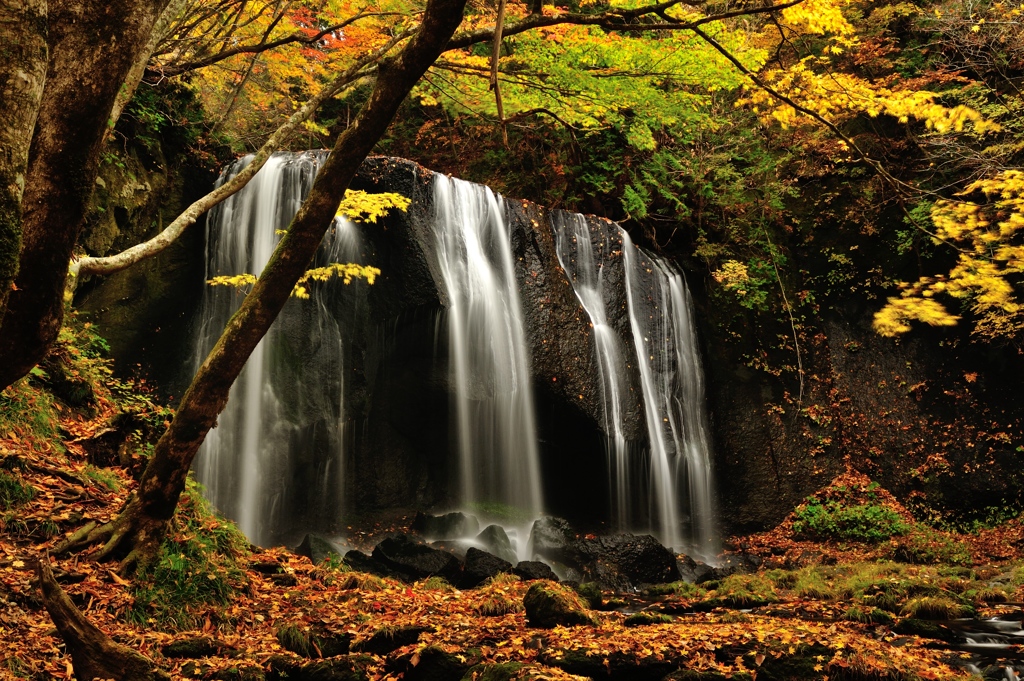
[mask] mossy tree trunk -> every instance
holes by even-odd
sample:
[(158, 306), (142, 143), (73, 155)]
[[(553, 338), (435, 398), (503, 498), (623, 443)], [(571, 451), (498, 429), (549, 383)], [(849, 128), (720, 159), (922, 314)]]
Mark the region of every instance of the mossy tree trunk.
[(429, 0), (418, 32), (395, 58), (382, 61), (372, 94), (350, 127), (340, 136), (307, 197), (256, 284), (230, 321), (188, 388), (169, 427), (158, 442), (136, 492), (118, 519), (98, 528), (84, 528), (62, 548), (69, 549), (98, 542), (106, 542), (98, 557), (124, 557), (122, 568), (153, 558), (183, 491), (187, 473), (200, 446), (226, 404), (231, 386), (289, 297), (297, 280), (307, 269), (335, 215), (345, 191), (358, 168), (386, 130), (404, 98), (443, 50), (461, 21), (466, 0)]
[(29, 149), (46, 77), (47, 61), (47, 0), (24, 0), (16, 3), (0, 2), (0, 112), (4, 113), (0, 126), (0, 320), (4, 315), (8, 298), (17, 273), (21, 241), (22, 200), (29, 157)]
[[(148, 42), (155, 20), (169, 0), (48, 0), (46, 21), (48, 65), (31, 141), (22, 200), (20, 267), (0, 327), (0, 390), (24, 375), (41, 359), (57, 335), (63, 318), (63, 292), (72, 250), (80, 232), (97, 173), (101, 149), (111, 110), (126, 76)], [(18, 67), (0, 56), (1, 77), (17, 77)], [(4, 125), (9, 113), (4, 109)]]

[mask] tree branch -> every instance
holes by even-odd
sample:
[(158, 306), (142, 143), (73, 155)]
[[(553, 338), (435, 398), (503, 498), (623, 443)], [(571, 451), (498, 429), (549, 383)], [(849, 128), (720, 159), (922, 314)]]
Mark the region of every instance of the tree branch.
[(246, 53), (258, 53), (293, 43), (309, 44), (317, 42), (325, 36), (346, 27), (359, 20), (370, 17), (392, 16), (398, 13), (386, 12), (373, 13), (361, 11), (355, 15), (337, 24), (328, 27), (315, 34), (308, 36), (300, 32), (275, 40), (267, 42), (263, 40), (256, 44), (236, 46), (207, 57), (177, 65), (169, 65), (147, 69), (156, 76), (170, 77), (211, 65), (233, 56)]
[(115, 255), (102, 257), (87, 256), (73, 261), (70, 267), (68, 287), (73, 289), (81, 275), (108, 275), (122, 270), (142, 260), (158, 254), (169, 246), (204, 213), (242, 189), (263, 166), (272, 153), (278, 150), (299, 125), (310, 118), (323, 102), (337, 94), (353, 82), (371, 74), (374, 69), (366, 67), (375, 62), (408, 36), (410, 31), (395, 37), (386, 44), (339, 76), (317, 95), (308, 101), (268, 138), (247, 166), (230, 180), (192, 204), (155, 237)]
[[(666, 10), (680, 4), (683, 0), (667, 0), (667, 1), (630, 10), (619, 10), (593, 14), (565, 13), (551, 16), (534, 14), (503, 28), (502, 35), (507, 36), (516, 35), (532, 29), (565, 24), (580, 25), (592, 25), (615, 31), (684, 30), (693, 30), (703, 25), (732, 18), (776, 12), (801, 4), (805, 0), (795, 0), (761, 7), (733, 10), (707, 16), (692, 21), (668, 22), (653, 24), (630, 24), (625, 22), (650, 14), (663, 15)], [(447, 50), (463, 48), (493, 39), (494, 29), (482, 28), (458, 33), (449, 43)]]

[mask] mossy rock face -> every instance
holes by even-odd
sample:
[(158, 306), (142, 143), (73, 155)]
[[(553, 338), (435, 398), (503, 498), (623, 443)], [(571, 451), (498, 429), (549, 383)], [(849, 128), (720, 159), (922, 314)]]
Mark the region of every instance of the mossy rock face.
[(300, 656), (310, 658), (331, 657), (348, 654), (353, 636), (347, 633), (335, 633), (321, 626), (307, 627), (301, 627), (290, 623), (280, 628), (277, 633), (278, 640), (283, 648)]
[(517, 662), (509, 662), (498, 664), (480, 664), (473, 667), (463, 676), (462, 681), (511, 681), (518, 677), (525, 665)]
[(601, 609), (604, 603), (603, 595), (599, 585), (592, 582), (584, 582), (574, 587), (575, 591), (585, 600), (591, 609)]
[(597, 625), (596, 618), (586, 610), (586, 605), (576, 592), (566, 587), (550, 582), (536, 582), (530, 588), (524, 598), (524, 604), (528, 626), (542, 628), (552, 628), (559, 625), (567, 626), (576, 625)]

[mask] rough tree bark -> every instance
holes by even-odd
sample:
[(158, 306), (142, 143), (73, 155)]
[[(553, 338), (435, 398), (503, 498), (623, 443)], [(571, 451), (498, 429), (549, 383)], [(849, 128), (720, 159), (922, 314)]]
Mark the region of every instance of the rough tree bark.
[(0, 329), (0, 390), (22, 377), (41, 359), (59, 331), (63, 316), (63, 291), (72, 249), (78, 237), (98, 169), (100, 151), (112, 106), (129, 70), (145, 46), (156, 19), (169, 0), (110, 0), (102, 3), (89, 0), (49, 0), (48, 9), (49, 63), (31, 144), (24, 189), (20, 267)]
[(47, 62), (47, 0), (0, 0), (0, 111), (4, 117), (0, 125), (0, 320), (4, 315), (8, 298), (17, 273), (21, 241), (22, 200), (29, 157), (29, 148), (45, 81)]
[(136, 492), (117, 519), (100, 527), (85, 527), (60, 548), (66, 550), (105, 541), (96, 558), (123, 557), (122, 570), (153, 558), (174, 512), (195, 454), (226, 403), (231, 385), (289, 297), (297, 280), (306, 270), (335, 215), (343, 194), (364, 159), (386, 130), (409, 91), (441, 53), (461, 21), (466, 0), (429, 0), (418, 32), (396, 57), (381, 62), (373, 93), (349, 128), (340, 136), (307, 197), (258, 280), (204, 362), (186, 392), (169, 427), (159, 440)]
[(86, 618), (56, 582), (47, 557), (39, 562), (37, 571), (42, 600), (64, 642), (71, 657), (76, 678), (80, 681), (91, 681), (95, 679), (114, 679), (118, 681), (165, 681), (171, 678), (157, 668), (152, 661), (138, 653), (115, 642)]

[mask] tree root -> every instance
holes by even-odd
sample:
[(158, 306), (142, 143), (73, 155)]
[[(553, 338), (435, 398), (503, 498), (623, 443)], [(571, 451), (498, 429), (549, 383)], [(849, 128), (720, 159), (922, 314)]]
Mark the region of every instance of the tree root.
[(100, 526), (95, 521), (88, 523), (56, 547), (54, 552), (58, 555), (79, 551), (98, 544), (103, 544), (89, 556), (98, 562), (119, 559), (118, 572), (123, 576), (129, 574), (137, 568), (146, 566), (154, 560), (166, 527), (165, 523), (153, 520), (142, 521), (130, 500), (124, 510), (113, 520)]
[(64, 642), (71, 657), (76, 678), (80, 681), (91, 681), (95, 679), (113, 679), (117, 681), (169, 681), (170, 677), (145, 656), (115, 642), (85, 617), (56, 582), (51, 569), (48, 554), (38, 562), (37, 573), (43, 602)]

